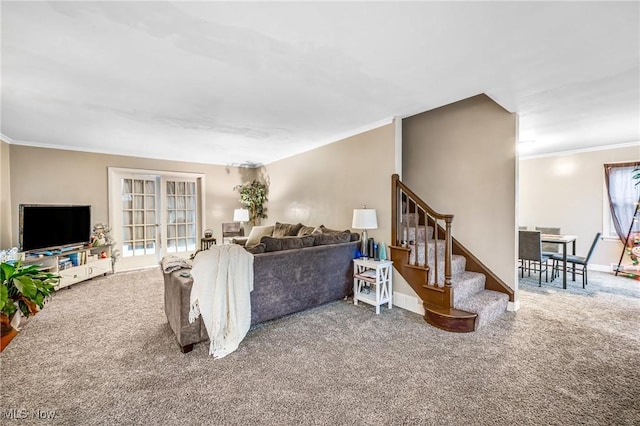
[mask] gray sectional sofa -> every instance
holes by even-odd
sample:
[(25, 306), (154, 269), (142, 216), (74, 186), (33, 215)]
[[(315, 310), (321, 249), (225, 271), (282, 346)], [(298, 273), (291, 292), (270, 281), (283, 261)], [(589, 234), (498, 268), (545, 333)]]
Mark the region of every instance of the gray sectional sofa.
[[(324, 244), (300, 248), (287, 249), (254, 254), (254, 288), (251, 294), (251, 323), (256, 324), (341, 299), (353, 293), (353, 262), (358, 246), (358, 241), (338, 243), (327, 242), (325, 237), (317, 237), (317, 243)], [(194, 344), (208, 339), (206, 330), (199, 317), (192, 325), (188, 320), (190, 293), (193, 279), (181, 275), (180, 270), (164, 274), (165, 296), (165, 314), (183, 352), (191, 351)]]

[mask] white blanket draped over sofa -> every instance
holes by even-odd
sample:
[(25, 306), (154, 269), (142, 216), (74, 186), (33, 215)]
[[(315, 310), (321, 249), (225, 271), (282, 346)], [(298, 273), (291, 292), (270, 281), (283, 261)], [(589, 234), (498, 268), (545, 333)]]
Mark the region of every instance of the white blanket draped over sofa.
[(250, 328), (251, 320), (251, 310), (250, 293), (253, 289), (253, 255), (237, 244), (215, 245), (209, 249), (198, 253), (194, 260), (191, 272), (193, 279), (193, 284), (190, 297), (190, 308), (189, 321), (194, 322), (200, 314), (210, 339), (210, 354), (217, 358), (221, 358), (236, 350)]

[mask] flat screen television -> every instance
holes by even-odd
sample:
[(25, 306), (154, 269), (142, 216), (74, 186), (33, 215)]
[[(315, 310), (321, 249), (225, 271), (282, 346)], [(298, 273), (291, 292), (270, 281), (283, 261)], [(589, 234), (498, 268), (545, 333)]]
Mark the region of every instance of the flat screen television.
[(33, 204), (20, 204), (19, 209), (19, 242), (21, 251), (28, 251), (48, 249), (77, 245), (82, 245), (89, 242), (91, 238), (91, 205), (55, 205)]

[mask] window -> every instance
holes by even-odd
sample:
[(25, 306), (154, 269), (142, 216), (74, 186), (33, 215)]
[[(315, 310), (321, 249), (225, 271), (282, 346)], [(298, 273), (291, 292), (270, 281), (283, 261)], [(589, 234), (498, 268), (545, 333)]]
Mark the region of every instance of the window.
[(605, 164), (605, 183), (608, 203), (604, 203), (609, 207), (604, 211), (604, 236), (612, 238), (618, 238), (624, 242), (629, 232), (640, 232), (640, 223), (633, 221), (633, 226), (631, 227), (636, 205), (640, 200), (640, 185), (634, 185), (638, 181), (633, 179), (634, 169), (640, 167), (640, 162), (628, 162), (630, 163)]

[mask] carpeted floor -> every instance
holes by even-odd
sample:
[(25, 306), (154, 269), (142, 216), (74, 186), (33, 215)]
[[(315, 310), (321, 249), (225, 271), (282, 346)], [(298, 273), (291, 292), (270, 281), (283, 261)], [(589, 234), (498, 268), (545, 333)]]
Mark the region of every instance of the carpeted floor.
[[(471, 334), (447, 333), (428, 326), (420, 316), (397, 308), (376, 315), (372, 306), (341, 301), (254, 327), (237, 351), (218, 361), (207, 356), (207, 345), (199, 344), (188, 354), (181, 353), (164, 316), (161, 271), (149, 270), (98, 278), (58, 292), (45, 309), (34, 318), (0, 356), (2, 400), (0, 406), (1, 424), (178, 424), (291, 425), (295, 424), (342, 425), (451, 425), (470, 424), (493, 425), (625, 425), (640, 424), (640, 281), (594, 273), (586, 290), (574, 282), (564, 291), (557, 280), (539, 287), (533, 277), (520, 280), (521, 310), (507, 313), (491, 325)], [(53, 414), (53, 420), (37, 418)]]

